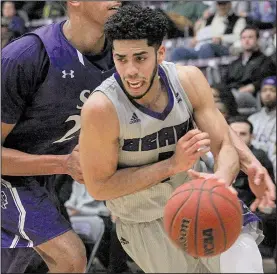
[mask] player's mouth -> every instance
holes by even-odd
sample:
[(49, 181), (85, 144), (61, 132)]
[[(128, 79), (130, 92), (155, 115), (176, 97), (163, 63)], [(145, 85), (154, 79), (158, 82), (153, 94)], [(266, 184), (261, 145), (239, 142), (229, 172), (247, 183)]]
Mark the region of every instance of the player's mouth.
[(133, 89), (138, 89), (142, 87), (144, 83), (143, 81), (138, 81), (134, 82), (136, 81), (133, 82), (127, 81), (128, 86)]
[(120, 6), (121, 8), (121, 4), (119, 4), (114, 6), (108, 9), (111, 10), (117, 10), (115, 11), (119, 10)]

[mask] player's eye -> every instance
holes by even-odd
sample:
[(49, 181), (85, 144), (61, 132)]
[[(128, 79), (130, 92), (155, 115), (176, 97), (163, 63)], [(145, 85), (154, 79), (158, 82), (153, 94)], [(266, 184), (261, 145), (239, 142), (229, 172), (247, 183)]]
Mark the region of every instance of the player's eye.
[(121, 63), (125, 63), (126, 62), (126, 58), (117, 58), (117, 61)]
[(142, 62), (140, 61), (144, 61), (147, 59), (145, 57), (141, 56), (137, 56), (136, 59), (137, 61)]

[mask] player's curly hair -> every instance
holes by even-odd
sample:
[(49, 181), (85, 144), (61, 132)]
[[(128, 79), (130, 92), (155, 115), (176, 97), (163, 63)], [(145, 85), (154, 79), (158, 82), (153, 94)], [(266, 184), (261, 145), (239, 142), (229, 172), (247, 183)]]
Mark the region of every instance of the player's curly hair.
[(168, 22), (166, 17), (162, 13), (157, 10), (153, 10), (149, 8), (144, 8), (138, 5), (127, 5), (120, 8), (118, 12), (109, 18), (104, 27), (104, 31), (107, 38), (112, 44), (114, 40), (134, 40), (147, 39), (148, 46), (160, 46), (167, 32), (168, 26)]

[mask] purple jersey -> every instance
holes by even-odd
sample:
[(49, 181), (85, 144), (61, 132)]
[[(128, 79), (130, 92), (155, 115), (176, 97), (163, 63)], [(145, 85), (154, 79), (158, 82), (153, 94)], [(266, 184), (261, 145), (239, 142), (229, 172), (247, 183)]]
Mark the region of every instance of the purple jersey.
[[(114, 67), (110, 47), (106, 44), (106, 49), (99, 55), (86, 56), (82, 54), (71, 45), (65, 37), (62, 31), (63, 22), (43, 27), (13, 42), (2, 50), (2, 103), (2, 122), (16, 125), (5, 141), (3, 146), (32, 154), (69, 154), (78, 142), (78, 137), (80, 129), (80, 112), (83, 105), (92, 91), (114, 72)], [(14, 185), (20, 178), (3, 177)]]
[[(15, 124), (15, 126), (4, 142), (4, 147), (38, 155), (45, 154), (52, 154), (56, 155), (69, 154), (78, 142), (78, 137), (80, 129), (80, 115), (81, 109), (91, 92), (107, 78), (115, 72), (110, 45), (106, 44), (104, 50), (98, 55), (83, 55), (71, 45), (62, 32), (63, 23), (45, 26), (27, 34), (8, 45), (2, 51), (2, 106), (1, 111), (3, 123)], [(59, 201), (55, 192), (56, 182), (56, 175), (51, 176), (32, 176), (28, 177), (2, 176), (1, 203), (1, 209), (2, 217), (1, 230), (2, 248), (8, 248), (29, 247), (36, 246), (68, 231), (71, 227), (59, 210)]]

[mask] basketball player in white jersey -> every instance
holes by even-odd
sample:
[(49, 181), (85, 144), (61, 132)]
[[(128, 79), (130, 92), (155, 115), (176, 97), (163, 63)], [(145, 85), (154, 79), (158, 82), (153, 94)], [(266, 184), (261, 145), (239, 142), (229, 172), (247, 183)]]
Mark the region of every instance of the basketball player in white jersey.
[[(80, 143), (81, 165), (86, 186), (91, 195), (98, 200), (107, 200), (107, 206), (117, 218), (116, 224), (118, 236), (125, 250), (141, 268), (144, 272), (151, 273), (157, 272), (164, 273), (205, 273), (209, 271), (213, 273), (263, 273), (262, 260), (257, 245), (261, 240), (261, 233), (256, 226), (258, 219), (249, 211), (245, 210), (244, 226), (241, 234), (233, 246), (219, 256), (208, 258), (193, 258), (172, 244), (163, 228), (163, 209), (172, 192), (178, 187), (190, 179), (187, 172), (193, 167), (198, 170), (200, 157), (211, 150), (215, 159), (215, 176), (230, 187), (239, 170), (239, 159), (238, 154), (230, 139), (228, 126), (214, 105), (211, 90), (203, 74), (195, 67), (177, 67), (172, 63), (164, 62), (165, 48), (161, 45), (166, 32), (166, 19), (156, 11), (135, 6), (130, 8), (126, 6), (109, 20), (105, 27), (105, 31), (113, 46), (113, 55), (117, 72), (98, 87), (84, 105), (82, 112)], [(194, 122), (199, 129), (194, 128)]]

